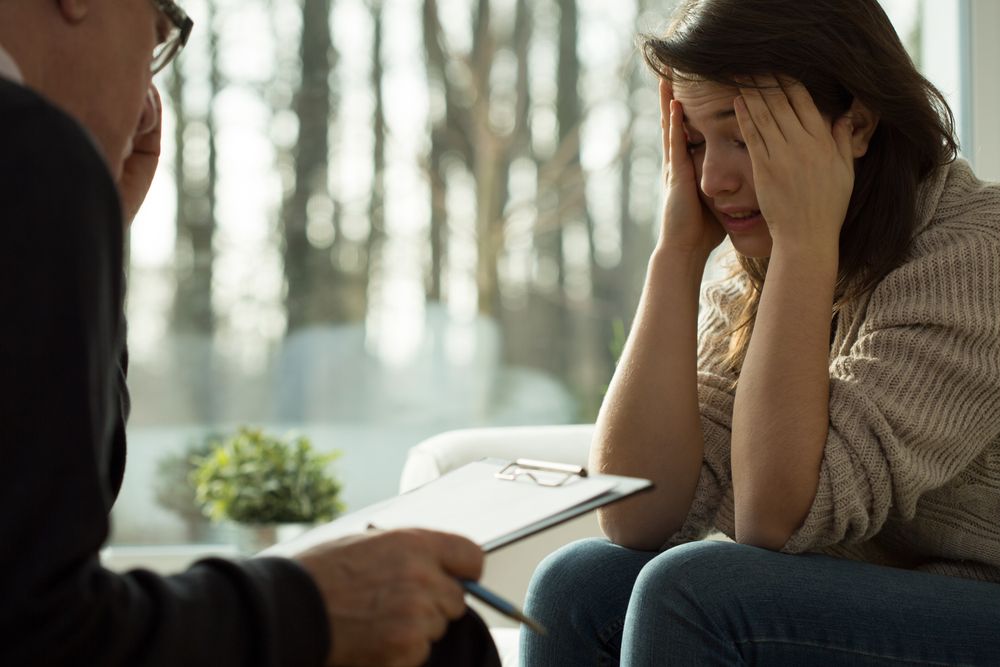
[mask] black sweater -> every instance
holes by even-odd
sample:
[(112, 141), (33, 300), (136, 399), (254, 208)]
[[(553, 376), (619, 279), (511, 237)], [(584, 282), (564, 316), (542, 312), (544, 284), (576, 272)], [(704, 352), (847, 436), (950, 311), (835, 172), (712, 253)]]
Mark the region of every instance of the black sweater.
[(165, 578), (140, 569), (121, 576), (102, 568), (97, 554), (108, 536), (110, 511), (124, 472), (127, 395), (124, 386), (123, 225), (117, 193), (106, 166), (88, 136), (77, 123), (35, 93), (0, 78), (0, 404), (0, 665), (321, 665), (330, 645), (322, 600), (311, 578), (293, 560), (257, 558), (240, 563), (211, 558), (180, 574)]

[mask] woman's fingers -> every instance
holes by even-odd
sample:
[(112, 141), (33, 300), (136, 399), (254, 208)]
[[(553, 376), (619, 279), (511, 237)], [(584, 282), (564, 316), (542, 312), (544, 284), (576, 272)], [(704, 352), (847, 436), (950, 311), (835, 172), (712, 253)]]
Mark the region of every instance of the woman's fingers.
[[(740, 127), (748, 126), (750, 132), (756, 135), (768, 155), (772, 155), (786, 145), (797, 144), (806, 139), (820, 139), (824, 136), (830, 136), (831, 128), (816, 106), (809, 92), (801, 82), (787, 77), (757, 76), (750, 79), (754, 87), (740, 87), (740, 92), (745, 114)], [(844, 137), (837, 137), (837, 127), (835, 123), (833, 129), (838, 151), (842, 154), (846, 144), (841, 143)]]
[(789, 143), (802, 139), (804, 134), (817, 138), (830, 132), (806, 87), (796, 80), (786, 77), (777, 78), (769, 75), (752, 77), (753, 87), (740, 87), (740, 93), (746, 101), (748, 110), (762, 138), (772, 151), (783, 141)]
[(672, 89), (669, 83), (666, 79), (661, 78), (659, 81), (659, 92), (661, 115), (661, 121), (663, 149), (663, 164), (665, 173), (670, 161), (670, 139), (671, 113)]
[(669, 145), (671, 160), (669, 163), (670, 169), (669, 173), (675, 177), (679, 168), (681, 168), (681, 161), (688, 157), (687, 148), (687, 137), (683, 125), (683, 107), (679, 101), (673, 100), (670, 103)]
[(784, 90), (777, 80), (772, 76), (765, 76), (761, 77), (753, 77), (754, 88), (766, 105), (783, 137), (787, 141), (794, 141), (802, 131), (801, 123)]
[(813, 137), (819, 137), (828, 131), (824, 120), (807, 88), (799, 81), (786, 76), (781, 76), (777, 80), (784, 92), (799, 121), (804, 129)]
[(759, 131), (749, 110), (745, 98), (741, 96), (734, 99), (734, 107), (743, 140), (749, 152), (752, 164), (760, 164), (761, 160), (769, 157), (768, 148)]
[(769, 152), (773, 152), (787, 142), (772, 112), (764, 98), (761, 90), (755, 87), (741, 87), (739, 91), (746, 110), (752, 121), (757, 133)]

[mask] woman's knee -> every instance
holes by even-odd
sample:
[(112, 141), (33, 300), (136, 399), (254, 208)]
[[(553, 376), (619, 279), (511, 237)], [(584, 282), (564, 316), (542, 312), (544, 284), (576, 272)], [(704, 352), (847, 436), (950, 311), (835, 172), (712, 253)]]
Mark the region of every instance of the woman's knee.
[(621, 547), (603, 539), (587, 539), (567, 545), (545, 558), (537, 568), (529, 586), (526, 605), (532, 612), (545, 616), (576, 617), (587, 620), (593, 615), (604, 617), (607, 613), (624, 615), (635, 579), (643, 567), (657, 553), (635, 551)]
[(568, 596), (575, 597), (587, 589), (587, 582), (592, 583), (595, 577), (599, 577), (609, 561), (608, 554), (616, 547), (604, 539), (590, 538), (569, 544), (548, 555), (537, 567), (532, 577), (528, 592), (529, 599), (550, 599), (564, 603)]
[(694, 607), (704, 610), (715, 601), (724, 604), (732, 589), (734, 577), (745, 576), (747, 570), (759, 556), (752, 547), (726, 542), (706, 540), (681, 545), (663, 552), (647, 564), (638, 575), (633, 591), (631, 608), (640, 609), (651, 606), (664, 606), (676, 613), (683, 609), (689, 611)]
[(739, 613), (739, 604), (734, 605), (732, 590), (734, 578), (744, 576), (748, 563), (752, 566), (757, 557), (752, 548), (727, 542), (704, 541), (677, 546), (662, 553), (644, 567), (637, 578), (628, 607), (627, 620), (622, 642), (623, 662), (628, 661), (638, 664), (658, 664), (670, 655), (682, 664), (701, 664), (707, 660), (693, 656), (704, 655), (707, 649), (718, 658), (712, 664), (734, 664), (738, 661), (731, 638), (740, 620), (732, 616)]

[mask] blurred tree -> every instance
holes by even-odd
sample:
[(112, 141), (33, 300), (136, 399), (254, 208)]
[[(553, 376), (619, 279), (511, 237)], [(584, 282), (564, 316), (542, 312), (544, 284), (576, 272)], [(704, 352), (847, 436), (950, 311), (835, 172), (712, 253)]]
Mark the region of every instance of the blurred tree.
[(441, 41), (443, 37), (436, 0), (424, 0), (422, 7), (422, 31), (430, 107), (429, 119), (430, 147), (427, 161), (424, 166), (429, 184), (430, 240), (430, 263), (425, 280), (425, 289), (427, 301), (440, 302), (443, 296), (443, 281), (448, 230), (447, 225), (447, 190), (444, 158), (449, 142), (448, 121), (449, 115), (454, 116), (455, 104), (451, 85), (447, 75), (444, 48)]
[[(596, 317), (598, 333), (602, 336), (610, 335), (611, 343), (603, 353), (598, 349), (592, 350), (593, 360), (608, 383), (619, 357), (642, 290), (648, 259), (654, 243), (658, 220), (656, 210), (662, 190), (660, 163), (659, 111), (654, 78), (647, 71), (640, 52), (632, 51), (623, 63), (624, 99), (628, 120), (623, 132), (616, 161), (619, 180), (619, 190), (617, 218), (619, 234), (619, 260), (609, 267), (594, 262), (592, 310)], [(584, 419), (595, 418), (603, 395), (588, 394), (587, 401), (582, 407)], [(659, 10), (653, 0), (637, 0), (637, 16), (641, 19)]]
[(286, 294), (287, 334), (292, 334), (300, 328), (316, 324), (363, 320), (366, 307), (363, 287), (357, 288), (357, 274), (339, 271), (335, 261), (336, 253), (332, 248), (340, 236), (336, 219), (338, 204), (331, 196), (328, 176), (329, 144), (329, 127), (334, 109), (331, 87), (331, 75), (337, 55), (332, 42), (330, 27), (331, 0), (302, 0), (301, 40), (300, 44), (301, 74), (293, 103), (298, 122), (298, 137), (293, 151), (294, 184), (283, 205), (281, 221), (284, 234), (283, 255)]
[[(644, 281), (648, 257), (654, 243), (658, 222), (657, 208), (663, 188), (661, 178), (660, 119), (655, 77), (648, 72), (639, 52), (635, 50), (622, 62), (623, 90), (623, 104), (627, 113), (627, 121), (621, 136), (618, 155), (615, 161), (620, 193), (617, 202), (617, 219), (620, 237), (619, 244), (620, 254), (617, 262), (610, 266), (596, 265), (594, 279), (594, 305), (608, 312), (613, 321), (631, 322)], [(638, 17), (657, 15), (659, 9), (653, 0), (637, 0)]]
[[(427, 285), (428, 297), (433, 300), (441, 299), (448, 230), (446, 201), (449, 184), (449, 155), (457, 160), (474, 181), (477, 301), (479, 313), (498, 317), (500, 309), (499, 264), (503, 255), (505, 236), (505, 210), (509, 197), (508, 185), (511, 161), (517, 150), (527, 144), (528, 47), (530, 36), (529, 5), (523, 0), (516, 3), (513, 39), (499, 39), (494, 33), (493, 11), (490, 0), (475, 0), (471, 17), (471, 48), (469, 54), (449, 54), (436, 0), (423, 0), (423, 19), (425, 55), (432, 100), (440, 108), (432, 119), (431, 146), (427, 169), (431, 186), (431, 263)], [(518, 66), (512, 89), (493, 79), (500, 49), (511, 52), (510, 43), (514, 44), (512, 56)], [(498, 94), (512, 100), (514, 122), (496, 122), (494, 111)]]
[(428, 90), (430, 99), (429, 129), (431, 142), (428, 159), (424, 167), (428, 177), (430, 197), (430, 234), (431, 255), (425, 287), (428, 301), (440, 301), (443, 297), (447, 250), (449, 234), (447, 203), (448, 183), (447, 167), (449, 154), (468, 169), (473, 161), (473, 149), (468, 108), (460, 99), (468, 84), (452, 82), (453, 76), (449, 71), (466, 64), (452, 56), (446, 46), (446, 37), (440, 19), (437, 0), (424, 0), (422, 7), (422, 30)]
[(185, 58), (173, 61), (167, 94), (175, 115), (174, 142), (174, 170), (176, 186), (176, 229), (173, 274), (175, 287), (171, 310), (170, 327), (178, 341), (173, 351), (175, 358), (174, 369), (191, 388), (187, 409), (199, 419), (209, 421), (215, 417), (212, 341), (216, 323), (213, 301), (213, 281), (215, 258), (214, 239), (216, 227), (216, 191), (218, 166), (215, 136), (214, 102), (221, 88), (215, 0), (206, 1), (208, 70), (200, 84), (207, 84), (208, 92), (203, 108), (193, 110), (187, 102), (185, 92), (187, 77), (183, 66)]
[[(214, 260), (213, 243), (215, 228), (215, 189), (217, 173), (216, 148), (211, 107), (203, 114), (193, 116), (185, 109), (184, 96), (185, 75), (179, 66), (180, 61), (175, 61), (168, 90), (175, 113), (174, 140), (175, 144), (174, 169), (177, 183), (176, 198), (176, 230), (174, 260), (175, 291), (172, 309), (171, 326), (174, 331), (211, 335), (216, 324), (212, 305), (212, 281)], [(218, 89), (218, 74), (216, 58), (212, 58), (211, 88), (213, 99)]]
[(367, 288), (377, 269), (381, 246), (386, 238), (385, 215), (385, 195), (386, 141), (387, 127), (383, 86), (384, 68), (382, 51), (383, 45), (383, 0), (370, 0), (369, 7), (372, 16), (373, 34), (371, 51), (372, 55), (371, 85), (374, 96), (375, 105), (373, 117), (373, 159), (372, 188), (368, 207), (369, 230), (364, 256), (365, 271), (361, 274), (364, 282), (358, 286), (367, 296)]
[[(580, 96), (581, 63), (579, 57), (579, 18), (576, 0), (554, 0), (556, 34), (538, 36), (553, 41), (556, 55), (555, 107), (556, 133), (555, 147), (550, 155), (536, 156), (537, 172), (536, 220), (532, 243), (534, 268), (526, 302), (512, 306), (512, 311), (504, 319), (504, 337), (508, 358), (515, 363), (545, 370), (558, 377), (570, 380), (576, 394), (586, 393), (591, 373), (589, 358), (592, 349), (607, 344), (591, 335), (592, 323), (588, 321), (589, 284), (594, 270), (593, 229), (586, 202), (586, 179), (580, 157), (580, 135), (584, 117), (583, 103)], [(580, 246), (566, 242), (571, 234), (584, 240), (584, 253), (567, 257), (567, 248)]]
[[(429, 253), (423, 286), (427, 301), (449, 300), (449, 279), (468, 280), (475, 288), (478, 313), (500, 323), (505, 363), (542, 370), (568, 384), (583, 406), (582, 417), (592, 417), (614, 363), (608, 351), (614, 321), (630, 322), (641, 287), (659, 191), (658, 110), (636, 53), (623, 41), (608, 45), (625, 55), (619, 100), (594, 96), (583, 84), (590, 73), (580, 56), (583, 22), (593, 20), (577, 0), (466, 0), (467, 17), (442, 17), (440, 0), (420, 0), (428, 104), (428, 150), (419, 158), (428, 182)], [(364, 322), (380, 284), (372, 280), (393, 273), (378, 261), (389, 235), (386, 201), (391, 162), (386, 107), (384, 51), (395, 53), (398, 39), (386, 45), (385, 16), (405, 16), (405, 10), (383, 0), (264, 0), (275, 27), (290, 11), (302, 16), (298, 29), (289, 21), (277, 48), (284, 59), (273, 84), (256, 90), (269, 101), (282, 130), (278, 147), (284, 190), (279, 215), (287, 337), (309, 326)], [(185, 100), (185, 75), (207, 80), (212, 100), (222, 89), (217, 58), (220, 35), (211, 30), (209, 75), (177, 70), (169, 93), (177, 113), (178, 226), (172, 330), (211, 337), (217, 320), (212, 308), (213, 245), (217, 165), (214, 114)], [(591, 107), (618, 104), (626, 119), (614, 165), (588, 174), (581, 160), (581, 130), (592, 120)], [(371, 55), (366, 85), (341, 69), (331, 25), (335, 8), (351, 20), (366, 20), (370, 30), (355, 31), (352, 59), (360, 46)], [(370, 191), (359, 200), (349, 199), (340, 172), (354, 160), (370, 165)], [(346, 154), (334, 141), (360, 131), (372, 133), (367, 155)], [(370, 93), (371, 115), (361, 123), (339, 112), (341, 104), (356, 104), (360, 94)], [(597, 183), (601, 192), (616, 192), (617, 206), (590, 207), (587, 181)], [(626, 11), (661, 11), (649, 0), (636, 0)], [(194, 401), (202, 412), (211, 408), (211, 395)], [(221, 31), (226, 22), (212, 19), (209, 25)], [(472, 250), (475, 263), (462, 263)], [(217, 0), (206, 0), (211, 15)]]
[[(551, 0), (540, 11), (550, 7), (558, 13), (552, 31), (538, 32), (532, 18), (540, 5), (523, 0), (514, 3), (512, 22), (509, 15), (493, 17), (497, 8), (488, 0), (472, 0), (470, 50), (464, 54), (449, 53), (447, 35), (440, 22), (437, 0), (423, 0), (423, 24), (425, 55), (431, 101), (431, 142), (426, 164), (429, 185), (431, 259), (425, 288), (429, 301), (444, 299), (449, 233), (448, 189), (456, 186), (454, 169), (460, 164), (474, 187), (476, 263), (475, 280), (479, 313), (500, 321), (506, 362), (545, 370), (570, 382), (589, 414), (595, 410), (613, 363), (607, 351), (612, 331), (611, 322), (623, 317), (619, 304), (630, 308), (634, 298), (621, 299), (625, 283), (621, 264), (603, 267), (597, 263), (594, 223), (587, 204), (587, 178), (580, 159), (580, 136), (587, 115), (580, 91), (583, 69), (578, 52), (580, 27), (577, 0)], [(504, 285), (502, 267), (510, 242), (508, 223), (526, 204), (534, 209), (534, 229), (531, 242), (534, 268), (526, 285)], [(556, 76), (553, 101), (532, 102), (532, 47), (536, 43), (555, 46)], [(535, 202), (512, 201), (510, 187), (514, 162), (524, 159), (534, 166), (537, 181)], [(553, 104), (556, 137), (542, 137), (553, 148), (538, 153), (532, 138), (534, 118), (550, 115), (548, 104)], [(633, 225), (629, 207), (622, 205), (621, 225)], [(526, 299), (502, 299), (507, 290), (526, 293)], [(621, 177), (631, 192), (632, 172), (628, 165)], [(516, 74), (504, 72), (512, 59)], [(630, 245), (640, 237), (630, 233)]]

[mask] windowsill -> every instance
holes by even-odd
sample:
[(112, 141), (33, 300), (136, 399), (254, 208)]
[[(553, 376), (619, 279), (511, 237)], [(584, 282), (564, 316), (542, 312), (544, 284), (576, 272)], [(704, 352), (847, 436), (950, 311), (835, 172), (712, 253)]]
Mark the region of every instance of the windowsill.
[(104, 548), (100, 554), (102, 564), (111, 571), (122, 572), (138, 568), (147, 569), (162, 575), (174, 574), (185, 569), (198, 560), (218, 556), (229, 558), (239, 558), (242, 554), (231, 544), (179, 544), (173, 545), (126, 546), (115, 545)]

